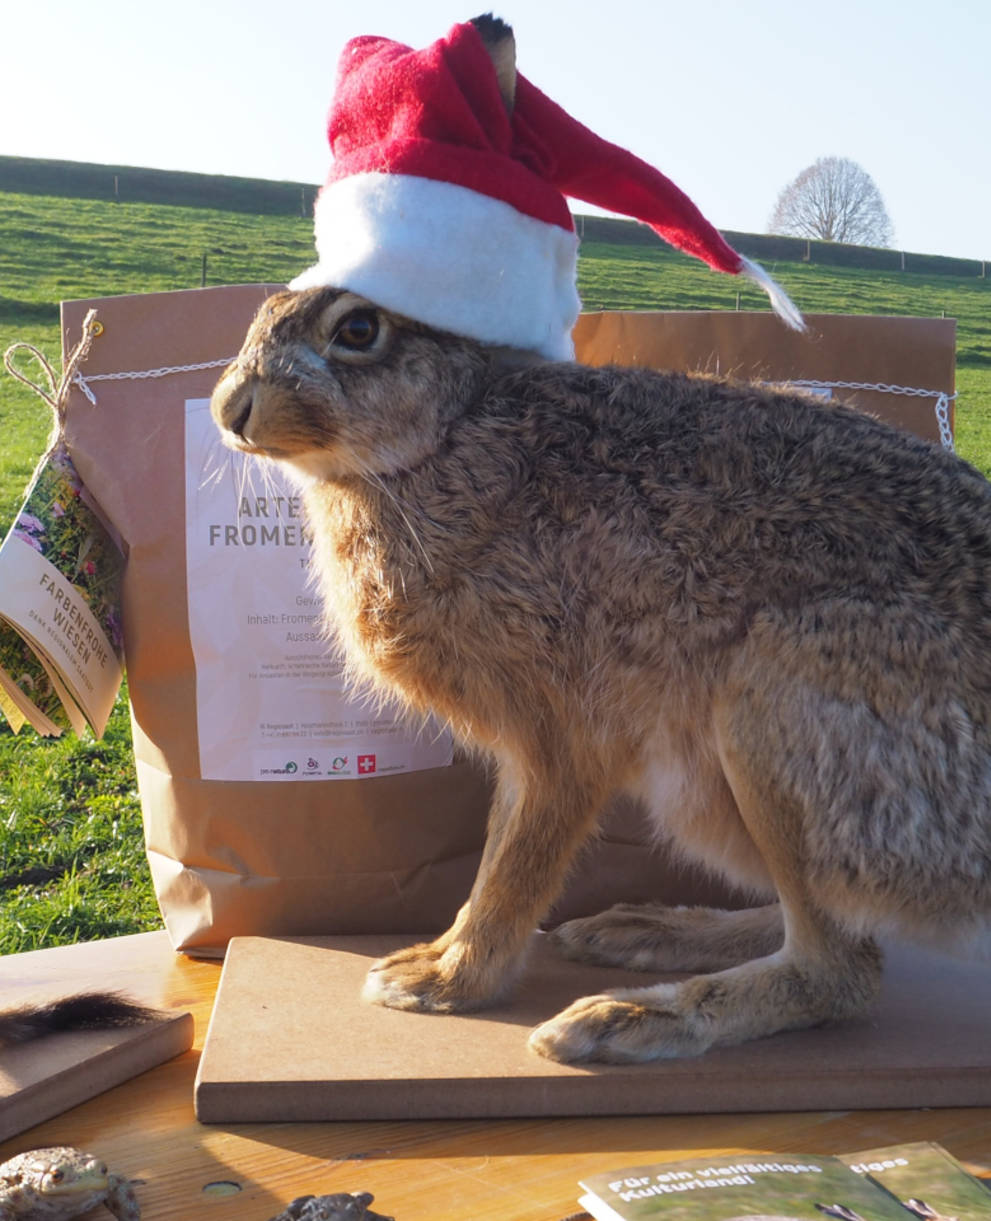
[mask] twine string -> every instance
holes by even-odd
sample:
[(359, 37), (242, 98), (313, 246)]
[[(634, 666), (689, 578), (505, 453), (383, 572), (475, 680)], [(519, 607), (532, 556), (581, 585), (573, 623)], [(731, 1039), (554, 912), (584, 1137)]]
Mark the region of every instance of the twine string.
[[(3, 363), (9, 374), (33, 391), (46, 402), (52, 413), (52, 428), (45, 451), (38, 465), (43, 465), (55, 450), (63, 444), (66, 415), (70, 390), (79, 368), (87, 358), (94, 338), (103, 330), (97, 319), (97, 311), (91, 308), (84, 317), (81, 338), (68, 355), (61, 377), (57, 377), (51, 365), (41, 351), (33, 345), (22, 341), (13, 344), (4, 351)], [(33, 379), (15, 363), (15, 358), (25, 352), (39, 365), (44, 376), (46, 386)]]
[[(90, 310), (84, 320), (82, 338), (69, 355), (61, 378), (58, 382), (49, 363), (41, 352), (32, 345), (22, 342), (12, 345), (4, 354), (4, 365), (13, 376), (33, 390), (50, 406), (54, 416), (53, 431), (45, 457), (52, 452), (62, 438), (69, 391), (72, 385), (76, 385), (92, 405), (98, 405), (91, 383), (102, 381), (157, 379), (171, 375), (225, 367), (237, 358), (231, 357), (183, 365), (161, 367), (147, 370), (123, 371), (83, 376), (78, 367), (86, 360), (93, 339), (100, 329), (96, 324), (96, 310)], [(936, 399), (934, 407), (941, 443), (945, 449), (954, 452), (954, 442), (949, 420), (950, 403), (958, 396), (946, 392), (884, 383), (792, 379), (786, 384), (807, 389), (838, 389), (861, 390), (912, 397), (926, 397)], [(37, 361), (45, 375), (48, 385), (47, 391), (16, 367), (13, 362), (14, 355), (25, 350)]]

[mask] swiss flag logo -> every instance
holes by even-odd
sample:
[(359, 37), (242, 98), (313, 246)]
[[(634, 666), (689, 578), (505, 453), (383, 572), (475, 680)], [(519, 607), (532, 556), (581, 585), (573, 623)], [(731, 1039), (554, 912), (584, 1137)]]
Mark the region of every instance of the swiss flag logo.
[(364, 775), (375, 773), (376, 769), (376, 755), (373, 754), (359, 755), (357, 759), (357, 766), (359, 774)]

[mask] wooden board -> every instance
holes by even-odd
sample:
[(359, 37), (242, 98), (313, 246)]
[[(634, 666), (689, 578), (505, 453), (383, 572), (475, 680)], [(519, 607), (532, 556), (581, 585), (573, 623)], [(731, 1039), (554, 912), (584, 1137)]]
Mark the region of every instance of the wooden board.
[(59, 1114), (191, 1048), (193, 1037), (193, 1017), (186, 1012), (129, 1029), (84, 1031), (53, 1034), (26, 1045), (13, 1047), (0, 1052), (0, 1141)]
[(194, 1021), (185, 1004), (175, 1002), (164, 987), (176, 969), (176, 957), (164, 932), (123, 937), (102, 943), (103, 951), (97, 962), (84, 945), (0, 957), (0, 1008), (14, 1008), (27, 1003), (42, 1003), (82, 991), (97, 989), (121, 990), (143, 1005), (166, 1010), (163, 1019), (131, 1029), (57, 1033), (25, 1045), (0, 1051), (0, 1142), (46, 1120), (190, 1049), (194, 1036)]
[(692, 1059), (633, 1066), (563, 1066), (543, 1059), (526, 1048), (528, 1031), (580, 995), (648, 982), (644, 975), (562, 961), (537, 937), (527, 974), (512, 999), (493, 1009), (470, 1015), (444, 1016), (394, 1011), (362, 1003), (359, 990), (371, 960), (411, 940), (392, 937), (247, 938), (231, 942), (195, 1086), (197, 1116), (203, 1122), (365, 1120), (695, 1113), (975, 1106), (991, 1106), (991, 970), (914, 950), (890, 948), (881, 1001), (868, 1019), (813, 1030), (788, 1033)]
[[(196, 1121), (191, 1104), (197, 1055), (189, 1052), (0, 1145), (0, 1162), (29, 1148), (72, 1143), (106, 1160), (115, 1171), (143, 1181), (136, 1187), (144, 1221), (267, 1221), (300, 1194), (367, 1191), (375, 1194), (374, 1210), (407, 1221), (552, 1221), (576, 1212), (579, 1180), (623, 1166), (744, 1152), (826, 1154), (913, 1141), (939, 1141), (976, 1174), (991, 1173), (991, 1109), (815, 1110), (809, 1112), (542, 1118), (270, 1124), (205, 1126)], [(135, 992), (166, 1009), (192, 1010), (197, 1026), (196, 1048), (203, 1044), (222, 965), (217, 961), (197, 961), (173, 953), (164, 931), (0, 957), (0, 1003), (5, 1003), (9, 986), (44, 980), (97, 979)], [(241, 1187), (239, 1194), (217, 1199), (209, 1186), (220, 1181)], [(109, 1221), (109, 1213), (96, 1209), (92, 1221)]]

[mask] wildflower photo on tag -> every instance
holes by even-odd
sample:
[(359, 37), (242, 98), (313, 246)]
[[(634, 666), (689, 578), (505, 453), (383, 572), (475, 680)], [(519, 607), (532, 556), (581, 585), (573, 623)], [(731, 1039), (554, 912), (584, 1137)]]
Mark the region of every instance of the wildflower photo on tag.
[(0, 552), (3, 589), (0, 598), (0, 708), (15, 731), (28, 720), (40, 734), (56, 736), (69, 727), (81, 734), (87, 720), (100, 735), (122, 679), (123, 645), (120, 610), (120, 585), (125, 561), (121, 548), (82, 483), (64, 444), (59, 442), (39, 465), (22, 507)]
[(120, 583), (125, 560), (120, 548), (96, 512), (66, 449), (60, 445), (50, 456), (39, 471), (22, 510), (12, 527), (14, 536), (27, 543), (65, 576), (84, 599), (109, 640), (118, 659), (122, 660), (123, 648), (119, 602)]

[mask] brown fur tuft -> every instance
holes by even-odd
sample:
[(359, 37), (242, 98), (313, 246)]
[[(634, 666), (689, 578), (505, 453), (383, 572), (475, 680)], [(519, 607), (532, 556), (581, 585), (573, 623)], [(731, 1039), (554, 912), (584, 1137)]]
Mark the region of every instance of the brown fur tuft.
[(160, 1019), (162, 1013), (141, 1005), (118, 993), (90, 992), (65, 997), (42, 1005), (25, 1006), (0, 1012), (0, 1048), (30, 1041), (54, 1033), (87, 1029), (129, 1028)]

